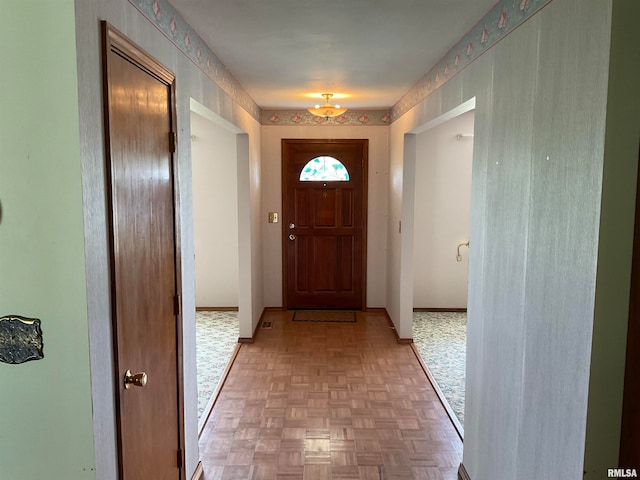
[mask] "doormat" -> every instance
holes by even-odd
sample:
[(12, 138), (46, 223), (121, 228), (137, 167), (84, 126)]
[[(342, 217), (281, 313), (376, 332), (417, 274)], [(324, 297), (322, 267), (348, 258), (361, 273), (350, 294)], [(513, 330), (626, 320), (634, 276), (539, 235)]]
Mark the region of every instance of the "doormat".
[(333, 310), (296, 310), (292, 320), (299, 322), (352, 322), (352, 323), (357, 321), (355, 311)]

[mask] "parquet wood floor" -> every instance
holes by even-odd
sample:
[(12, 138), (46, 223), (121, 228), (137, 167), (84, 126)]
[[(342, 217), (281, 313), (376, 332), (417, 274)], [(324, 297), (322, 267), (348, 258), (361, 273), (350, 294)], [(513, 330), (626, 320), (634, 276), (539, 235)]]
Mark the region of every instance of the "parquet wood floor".
[(254, 343), (242, 345), (200, 439), (200, 453), (206, 480), (294, 480), (333, 480), (352, 479), (375, 480), (455, 480), (462, 453), (462, 444), (410, 346), (398, 344), (382, 312), (357, 312), (357, 323), (327, 323), (291, 322), (293, 312), (267, 312), (262, 320), (272, 322), (272, 329), (259, 329)]

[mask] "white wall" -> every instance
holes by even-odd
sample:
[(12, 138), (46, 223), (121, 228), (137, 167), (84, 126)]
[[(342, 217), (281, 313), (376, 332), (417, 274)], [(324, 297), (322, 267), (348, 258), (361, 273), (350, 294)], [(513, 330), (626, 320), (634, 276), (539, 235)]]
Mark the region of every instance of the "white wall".
[(237, 149), (235, 133), (217, 125), (212, 121), (195, 113), (191, 113), (191, 140), (192, 164), (194, 242), (195, 246), (195, 307), (238, 307), (238, 237), (237, 178)]
[(112, 357), (109, 257), (104, 163), (105, 155), (102, 118), (102, 86), (100, 21), (105, 19), (176, 74), (178, 188), (180, 221), (178, 227), (181, 267), (180, 277), (182, 290), (184, 405), (186, 474), (190, 478), (199, 461), (195, 341), (194, 240), (193, 233), (190, 121), (192, 100), (234, 125), (242, 133), (237, 135), (238, 179), (239, 283), (248, 286), (238, 293), (240, 337), (251, 337), (263, 310), (260, 190), (261, 162), (260, 157), (261, 127), (258, 121), (230, 97), (185, 55), (154, 25), (126, 0), (77, 0), (75, 4), (78, 81), (83, 193), (85, 249), (93, 411), (96, 464), (96, 479), (117, 479), (115, 412), (113, 388), (115, 384)]
[(473, 112), (468, 112), (417, 135), (416, 146), (414, 224), (414, 251), (413, 255), (414, 275), (413, 308), (467, 308), (468, 260), (468, 248), (461, 247), (462, 262), (456, 261), (457, 246), (469, 240), (471, 197), (471, 172), (473, 148), (473, 137), (465, 136), (458, 139), (457, 134), (473, 135)]
[[(412, 275), (408, 277), (413, 240), (398, 232), (398, 222), (411, 221), (413, 197), (402, 186), (413, 172), (404, 168), (414, 146), (411, 132), (468, 100), (476, 97), (470, 242), (467, 367), (464, 464), (472, 480), (582, 478), (598, 251), (612, 2), (599, 0), (555, 0), (394, 122), (391, 127), (388, 294), (388, 310), (402, 338), (410, 336)], [(591, 478), (603, 478), (603, 471), (591, 472)]]
[(262, 126), (262, 147), (263, 173), (262, 177), (263, 205), (260, 219), (264, 226), (263, 244), (264, 250), (264, 302), (267, 307), (282, 307), (282, 223), (272, 224), (267, 223), (268, 212), (282, 212), (281, 153), (281, 138), (318, 138), (335, 139), (348, 138), (369, 139), (367, 245), (367, 307), (371, 308), (386, 307), (386, 287), (385, 283), (386, 271), (386, 231), (388, 196), (388, 127), (344, 126)]

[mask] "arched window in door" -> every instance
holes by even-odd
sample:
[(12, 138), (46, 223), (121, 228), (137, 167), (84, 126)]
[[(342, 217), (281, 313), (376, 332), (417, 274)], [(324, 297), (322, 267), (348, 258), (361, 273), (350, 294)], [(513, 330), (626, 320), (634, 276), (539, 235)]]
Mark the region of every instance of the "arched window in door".
[(347, 169), (344, 164), (334, 157), (326, 156), (320, 156), (312, 159), (304, 166), (300, 174), (299, 181), (349, 181), (349, 174)]

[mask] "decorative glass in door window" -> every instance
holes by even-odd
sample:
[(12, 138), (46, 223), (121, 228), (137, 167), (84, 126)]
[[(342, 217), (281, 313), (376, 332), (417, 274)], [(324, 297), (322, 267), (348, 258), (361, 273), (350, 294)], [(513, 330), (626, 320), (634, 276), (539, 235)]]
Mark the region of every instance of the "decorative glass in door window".
[(329, 156), (321, 156), (312, 159), (304, 166), (300, 174), (299, 181), (349, 181), (349, 174), (347, 169), (344, 164), (337, 159)]

